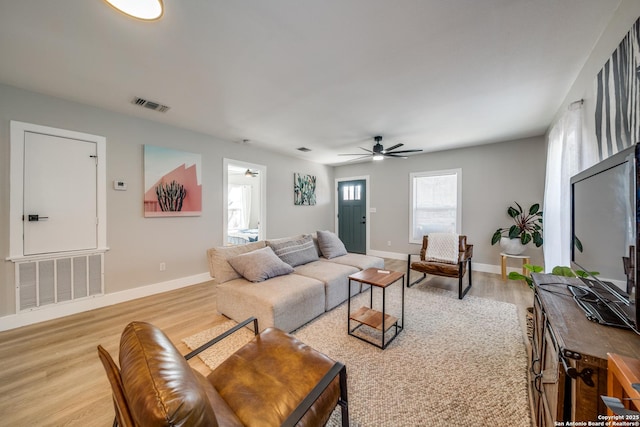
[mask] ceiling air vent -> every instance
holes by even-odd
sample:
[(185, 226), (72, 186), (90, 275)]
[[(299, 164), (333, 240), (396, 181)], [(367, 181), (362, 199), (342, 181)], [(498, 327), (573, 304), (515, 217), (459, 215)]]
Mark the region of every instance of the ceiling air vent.
[(170, 107), (156, 102), (147, 100), (139, 97), (135, 97), (132, 101), (133, 104), (137, 105), (156, 111), (164, 113), (164, 112), (168, 111)]
[(300, 147), (296, 149), (302, 152), (310, 152), (311, 150), (311, 149), (304, 147)]

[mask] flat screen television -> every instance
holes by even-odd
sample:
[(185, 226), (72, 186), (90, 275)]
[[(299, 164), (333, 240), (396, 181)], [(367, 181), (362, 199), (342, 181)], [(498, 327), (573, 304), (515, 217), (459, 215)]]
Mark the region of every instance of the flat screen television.
[(577, 304), (582, 308), (589, 319), (605, 325), (631, 329), (638, 333), (640, 322), (640, 299), (635, 285), (638, 271), (638, 255), (636, 249), (640, 243), (640, 208), (638, 195), (640, 163), (639, 145), (635, 145), (617, 153), (572, 177), (570, 181), (572, 206), (571, 213), (572, 238), (571, 261), (574, 270), (588, 273), (582, 279), (583, 285), (569, 287)]

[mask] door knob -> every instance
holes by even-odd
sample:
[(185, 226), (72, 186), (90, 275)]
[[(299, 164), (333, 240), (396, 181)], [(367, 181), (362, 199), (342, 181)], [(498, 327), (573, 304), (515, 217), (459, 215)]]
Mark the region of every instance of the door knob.
[(35, 222), (48, 219), (48, 217), (44, 216), (40, 216), (37, 214), (29, 214), (28, 217), (28, 221), (31, 222)]

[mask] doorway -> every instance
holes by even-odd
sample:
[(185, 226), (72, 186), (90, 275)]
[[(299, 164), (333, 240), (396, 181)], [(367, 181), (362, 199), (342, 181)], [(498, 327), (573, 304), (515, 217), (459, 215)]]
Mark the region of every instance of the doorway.
[(344, 244), (348, 252), (366, 254), (368, 246), (368, 232), (369, 228), (368, 219), (368, 200), (367, 196), (368, 190), (367, 179), (363, 178), (353, 179), (338, 181), (337, 186), (337, 223), (338, 235)]
[(223, 245), (237, 245), (266, 239), (266, 166), (229, 159), (224, 159), (223, 196)]

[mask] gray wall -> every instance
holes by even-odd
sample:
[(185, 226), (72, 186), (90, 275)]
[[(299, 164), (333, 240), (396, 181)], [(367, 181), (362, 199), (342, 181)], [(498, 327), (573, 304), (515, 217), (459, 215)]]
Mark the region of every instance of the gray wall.
[[(508, 206), (516, 201), (527, 208), (531, 203), (542, 202), (545, 178), (545, 163), (546, 155), (544, 137), (521, 140), (411, 156), (407, 159), (386, 159), (380, 162), (370, 162), (336, 167), (335, 178), (369, 175), (371, 191), (370, 206), (377, 211), (370, 214), (371, 230), (370, 245), (372, 250), (399, 253), (418, 253), (421, 246), (409, 243), (409, 212), (410, 208), (409, 173), (462, 168), (462, 234), (467, 234), (469, 243), (474, 243), (474, 262), (498, 265), (500, 249), (498, 245), (491, 247), (490, 240), (493, 233), (497, 228), (513, 225), (506, 213)], [(542, 263), (541, 249), (528, 249), (534, 263)], [(386, 245), (391, 240), (391, 246)]]
[[(222, 244), (222, 201), (223, 157), (267, 166), (267, 237), (279, 237), (333, 227), (333, 168), (262, 150), (254, 145), (245, 145), (219, 140), (207, 135), (128, 116), (7, 86), (0, 84), (0, 253), (4, 254), (0, 272), (0, 316), (15, 313), (14, 263), (4, 260), (9, 253), (9, 122), (14, 120), (104, 136), (107, 140), (107, 243), (110, 249), (105, 256), (105, 290), (110, 293), (207, 272), (206, 248)], [(143, 144), (163, 146), (202, 154), (203, 213), (198, 217), (143, 218)], [(317, 175), (317, 206), (293, 206), (293, 176), (294, 172)], [(127, 181), (128, 191), (113, 191), (112, 182), (117, 179)], [(166, 262), (166, 271), (159, 272), (159, 262)]]

